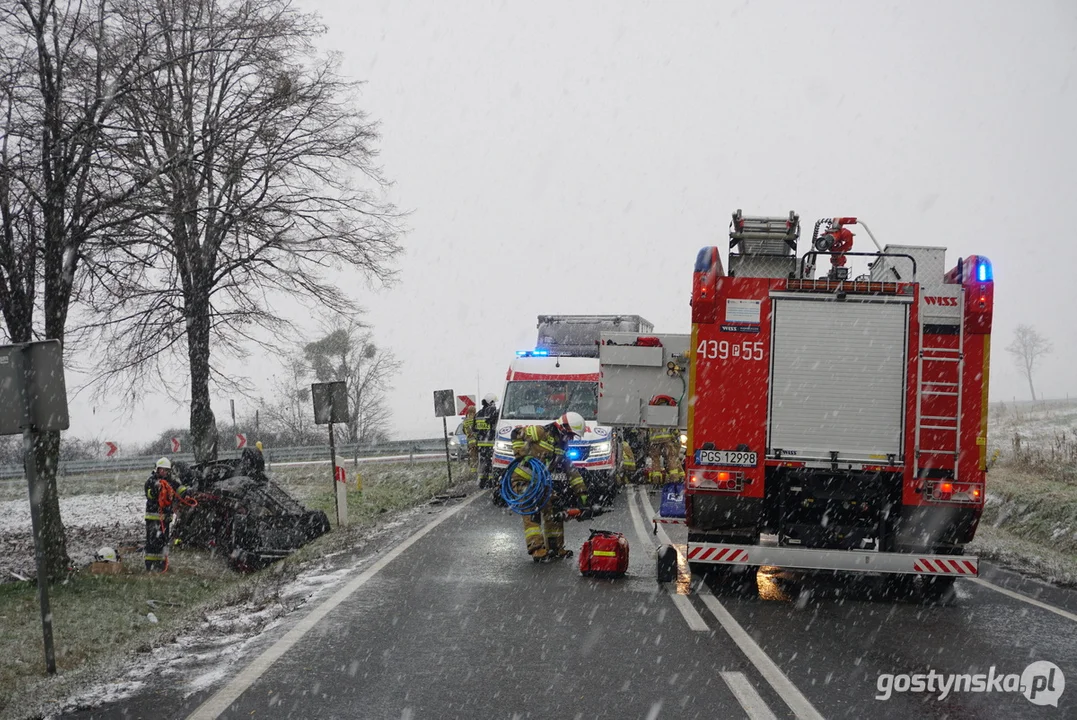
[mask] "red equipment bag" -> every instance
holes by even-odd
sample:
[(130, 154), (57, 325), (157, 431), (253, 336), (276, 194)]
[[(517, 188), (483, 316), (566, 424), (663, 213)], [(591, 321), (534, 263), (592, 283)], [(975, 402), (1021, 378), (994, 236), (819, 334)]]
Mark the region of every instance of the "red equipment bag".
[(629, 557), (629, 546), (626, 538), (622, 533), (602, 530), (592, 530), (589, 538), (584, 542), (579, 555), (579, 568), (582, 575), (592, 577), (619, 577), (624, 575), (628, 569)]

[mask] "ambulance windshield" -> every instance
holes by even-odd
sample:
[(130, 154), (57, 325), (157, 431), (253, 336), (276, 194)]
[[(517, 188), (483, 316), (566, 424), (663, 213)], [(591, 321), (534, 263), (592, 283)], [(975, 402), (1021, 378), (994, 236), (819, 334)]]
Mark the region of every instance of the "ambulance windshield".
[(587, 420), (596, 420), (598, 401), (597, 395), (598, 382), (571, 382), (552, 380), (509, 381), (501, 414), (502, 419), (533, 420), (552, 420), (569, 411), (576, 411)]

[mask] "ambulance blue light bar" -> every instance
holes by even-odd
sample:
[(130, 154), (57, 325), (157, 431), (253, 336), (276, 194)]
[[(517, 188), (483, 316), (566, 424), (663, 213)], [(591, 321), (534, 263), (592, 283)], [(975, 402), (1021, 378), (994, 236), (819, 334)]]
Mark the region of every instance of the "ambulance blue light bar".
[(537, 348), (534, 350), (520, 350), (516, 351), (516, 357), (549, 357), (549, 349)]
[(993, 282), (993, 269), (990, 261), (986, 258), (980, 257), (977, 262), (976, 277), (978, 282)]

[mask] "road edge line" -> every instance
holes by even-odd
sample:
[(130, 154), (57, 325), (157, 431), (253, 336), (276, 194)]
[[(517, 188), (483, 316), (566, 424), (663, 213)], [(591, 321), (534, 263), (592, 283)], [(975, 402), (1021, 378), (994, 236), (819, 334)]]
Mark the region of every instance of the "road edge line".
[(188, 716), (188, 720), (215, 720), (223, 713), (281, 657), (289, 650), (322, 619), (387, 565), (432, 530), (464, 508), (477, 498), (489, 494), (480, 492), (474, 494), (458, 505), (443, 512), (415, 533), (380, 558), (369, 568), (352, 580), (305, 616), (281, 638), (255, 658), (230, 681), (199, 706)]
[(979, 578), (966, 577), (961, 579), (967, 580), (1010, 597), (1049, 611), (1069, 620), (1077, 622), (1077, 615), (1068, 611), (1023, 594), (995, 584), (983, 579)]
[[(822, 716), (777, 665), (752, 638), (705, 585), (700, 584), (697, 594), (714, 616), (725, 631), (796, 716), (802, 720), (825, 720)], [(664, 528), (659, 525), (657, 531), (667, 544), (673, 544)], [(644, 498), (648, 508), (653, 512), (649, 499)]]
[[(698, 632), (710, 632), (711, 630), (706, 621), (686, 597), (663, 587), (662, 590), (669, 596), (691, 630)], [(638, 503), (638, 496), (635, 487), (629, 494), (629, 507), (636, 533), (643, 544), (651, 547), (652, 553), (656, 546), (648, 534), (641, 510)]]

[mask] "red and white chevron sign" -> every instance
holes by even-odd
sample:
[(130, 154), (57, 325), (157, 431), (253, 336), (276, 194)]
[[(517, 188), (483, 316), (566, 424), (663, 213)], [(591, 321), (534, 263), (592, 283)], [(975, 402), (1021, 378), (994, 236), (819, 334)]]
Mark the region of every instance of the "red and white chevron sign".
[(114, 457), (118, 450), (118, 445), (112, 442), (106, 441), (105, 444), (107, 449), (106, 456), (108, 458)]
[(746, 562), (748, 559), (748, 551), (741, 549), (728, 548), (702, 547), (697, 546), (689, 549), (687, 556), (688, 560), (706, 561), (715, 562)]
[(176, 437), (172, 437), (170, 440), (172, 453), (179, 453), (181, 448), (180, 439)]
[(247, 439), (245, 435), (246, 434), (238, 433), (235, 435), (236, 441), (236, 448), (241, 449), (245, 448), (247, 444)]
[(942, 575), (965, 575), (978, 576), (978, 567), (976, 563), (969, 560), (917, 558), (913, 566), (914, 571), (920, 573)]

